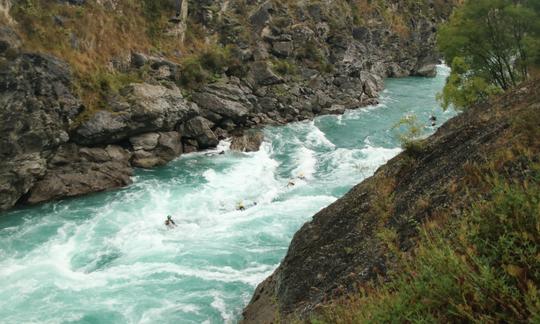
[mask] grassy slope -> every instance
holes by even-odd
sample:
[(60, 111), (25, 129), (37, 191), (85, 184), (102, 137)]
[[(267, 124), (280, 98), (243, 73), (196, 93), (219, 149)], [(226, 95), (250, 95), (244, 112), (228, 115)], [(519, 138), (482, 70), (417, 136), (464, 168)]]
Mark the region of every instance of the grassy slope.
[[(353, 294), (319, 308), (318, 314), (311, 319), (311, 323), (402, 323), (465, 322), (488, 323), (513, 322), (540, 322), (540, 108), (540, 82), (532, 82), (492, 102), (489, 111), (492, 120), (508, 120), (508, 127), (495, 143), (497, 150), (488, 150), (483, 161), (469, 163), (463, 166), (466, 176), (450, 186), (459, 199), (439, 210), (418, 227), (419, 236), (414, 240), (413, 249), (402, 250), (398, 233), (382, 226), (378, 235), (386, 246), (386, 257), (394, 263), (387, 277), (361, 286), (358, 294)], [(524, 100), (509, 104), (513, 97), (526, 96)], [(476, 113), (487, 106), (475, 108)]]

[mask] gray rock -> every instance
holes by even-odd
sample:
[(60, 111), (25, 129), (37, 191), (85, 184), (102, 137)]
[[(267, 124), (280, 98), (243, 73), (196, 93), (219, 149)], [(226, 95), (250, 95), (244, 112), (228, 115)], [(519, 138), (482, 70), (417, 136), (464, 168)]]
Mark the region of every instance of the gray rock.
[(254, 152), (259, 150), (261, 145), (264, 140), (264, 134), (259, 130), (253, 129), (251, 130), (245, 131), (242, 135), (238, 136), (234, 136), (231, 143), (231, 150), (235, 151), (244, 152)]
[(206, 119), (202, 117), (196, 117), (192, 119), (181, 125), (180, 132), (182, 136), (196, 141), (199, 148), (202, 149), (206, 149), (214, 147), (219, 143), (217, 136), (212, 132), (213, 123)]
[[(193, 101), (200, 107), (204, 115), (215, 122), (218, 122), (223, 119), (230, 119), (240, 124), (244, 122), (249, 112), (249, 110), (244, 103), (238, 101), (241, 99), (238, 97), (233, 97), (222, 94), (220, 96), (215, 92), (212, 93), (207, 90), (203, 92), (195, 92), (192, 96)], [(213, 113), (213, 115), (208, 113), (208, 112)]]
[(369, 98), (377, 98), (380, 91), (382, 91), (384, 87), (384, 83), (382, 79), (378, 76), (372, 73), (365, 72), (361, 72), (360, 77), (362, 84), (362, 92)]
[(52, 158), (45, 176), (36, 182), (29, 192), (27, 202), (32, 204), (107, 190), (124, 186), (131, 183), (132, 168), (129, 163), (130, 154), (118, 146), (110, 146), (106, 148), (80, 148), (73, 144), (68, 144), (59, 148), (57, 152)]
[(150, 152), (142, 150), (139, 150), (134, 152), (131, 163), (135, 167), (143, 168), (145, 169), (149, 169), (163, 164), (163, 162), (157, 155), (152, 152)]
[(156, 133), (150, 133), (141, 135), (130, 139), (135, 150), (131, 161), (134, 166), (142, 168), (152, 168), (152, 167), (164, 165), (176, 158), (182, 153), (181, 135), (177, 132), (173, 131), (172, 132)]
[(26, 194), (35, 183), (37, 179), (45, 174), (46, 170), (46, 159), (38, 152), (33, 153), (20, 154), (7, 161), (2, 161), (0, 164), (0, 210), (5, 210), (14, 206), (24, 194)]
[(290, 56), (293, 52), (294, 51), (294, 47), (293, 42), (289, 41), (276, 41), (278, 42), (273, 42), (272, 47), (272, 53), (277, 56), (279, 57), (286, 58)]
[(181, 135), (177, 132), (173, 131), (171, 132), (160, 133), (160, 136), (158, 146), (159, 155), (164, 159), (169, 161), (179, 156), (182, 152)]
[(436, 64), (427, 64), (418, 68), (413, 74), (417, 76), (428, 77), (436, 77), (437, 73), (437, 68)]
[(160, 134), (156, 133), (147, 133), (140, 135), (136, 136), (129, 139), (135, 151), (140, 150), (144, 150), (149, 151), (155, 149), (158, 144), (158, 142), (160, 138)]
[(121, 91), (122, 96), (113, 100), (112, 105), (117, 108), (115, 112), (99, 111), (78, 127), (75, 133), (74, 140), (78, 143), (86, 145), (94, 145), (115, 143), (143, 133), (174, 130), (177, 125), (199, 114), (198, 107), (188, 102), (183, 98), (179, 89), (175, 88), (170, 89), (163, 86), (144, 83), (132, 84)]
[(132, 53), (131, 56), (131, 61), (132, 65), (136, 68), (140, 68), (144, 66), (148, 61), (148, 57), (144, 54), (140, 53)]
[(346, 109), (346, 107), (342, 105), (336, 104), (334, 104), (327, 108), (324, 108), (322, 111), (323, 114), (330, 114), (339, 115), (344, 113)]
[(272, 5), (271, 1), (266, 1), (258, 7), (254, 13), (249, 18), (251, 23), (255, 28), (259, 30), (263, 28), (268, 21), (269, 21), (271, 16), (270, 13), (273, 9), (273, 5)]
[(251, 69), (248, 76), (254, 85), (259, 86), (266, 86), (284, 83), (284, 80), (273, 72), (265, 61), (260, 61), (252, 64)]

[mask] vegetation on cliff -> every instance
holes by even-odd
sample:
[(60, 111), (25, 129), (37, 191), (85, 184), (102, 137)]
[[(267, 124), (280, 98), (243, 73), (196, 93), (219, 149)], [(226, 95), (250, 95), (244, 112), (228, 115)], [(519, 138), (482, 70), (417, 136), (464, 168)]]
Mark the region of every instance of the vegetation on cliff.
[(443, 105), (447, 107), (451, 104), (461, 109), (476, 103), (486, 101), (489, 96), (507, 90), (532, 77), (537, 76), (540, 63), (540, 2), (532, 0), (513, 1), (509, 0), (477, 0), (466, 2), (456, 10), (451, 18), (440, 30), (438, 34), (439, 47), (445, 58), (452, 65), (452, 72), (444, 89), (441, 96)]
[(448, 322), (470, 322), (487, 323), (510, 322), (538, 322), (540, 318), (540, 264), (538, 258), (540, 251), (540, 163), (537, 156), (540, 150), (539, 133), (540, 120), (538, 108), (511, 118), (511, 137), (504, 140), (509, 146), (487, 162), (467, 164), (467, 176), (457, 186), (465, 186), (467, 193), (465, 208), (459, 212), (452, 206), (434, 216), (419, 227), (419, 237), (413, 250), (404, 252), (399, 248), (398, 235), (394, 230), (382, 229), (379, 234), (387, 245), (387, 257), (395, 259), (395, 265), (386, 278), (362, 286), (359, 293), (322, 308), (321, 315), (314, 318), (312, 323)]
[[(172, 0), (117, 1), (109, 0), (65, 1), (17, 0), (12, 2), (9, 19), (22, 37), (24, 48), (29, 51), (51, 54), (66, 61), (74, 71), (76, 84), (88, 110), (83, 116), (87, 116), (100, 109), (108, 109), (107, 96), (114, 94), (129, 83), (148, 81), (150, 67), (136, 70), (129, 69), (129, 55), (134, 52), (157, 56), (179, 66), (174, 77), (176, 83), (184, 89), (192, 89), (217, 80), (223, 76), (245, 76), (247, 66), (241, 61), (247, 47), (256, 47), (260, 39), (261, 28), (265, 26), (268, 13), (265, 8), (277, 13), (270, 23), (271, 28), (282, 32), (290, 30), (292, 26), (306, 25), (315, 31), (329, 34), (321, 40), (331, 42), (343, 42), (352, 32), (353, 26), (378, 29), (381, 22), (398, 37), (407, 40), (413, 35), (417, 18), (412, 16), (415, 12), (427, 20), (434, 16), (445, 17), (455, 1), (436, 1), (430, 6), (424, 1), (407, 1), (403, 3), (394, 1), (340, 0), (325, 4), (315, 1), (300, 4), (295, 1), (270, 1), (268, 5), (243, 0), (227, 1), (191, 1), (185, 38), (182, 43), (174, 32), (175, 24), (168, 21), (176, 12), (176, 2)], [(295, 48), (293, 57), (283, 58), (290, 54), (289, 43), (285, 42), (276, 47), (275, 69), (282, 74), (294, 74), (294, 69), (288, 68), (300, 64), (326, 72), (332, 71), (332, 55), (323, 43), (313, 39), (304, 43), (302, 48)], [(313, 18), (307, 21), (302, 6), (306, 7)]]

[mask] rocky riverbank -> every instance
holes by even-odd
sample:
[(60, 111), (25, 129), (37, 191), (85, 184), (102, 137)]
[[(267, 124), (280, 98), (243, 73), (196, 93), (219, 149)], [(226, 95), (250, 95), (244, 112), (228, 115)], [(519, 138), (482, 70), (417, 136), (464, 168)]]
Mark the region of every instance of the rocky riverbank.
[[(396, 267), (395, 255), (388, 247), (388, 233), (392, 233), (391, 242), (399, 252), (408, 252), (413, 256), (421, 225), (459, 219), (465, 211), (475, 205), (486, 192), (484, 181), (492, 181), (488, 174), (496, 171), (502, 178), (512, 182), (527, 179), (534, 181), (531, 163), (538, 163), (538, 131), (540, 124), (540, 82), (531, 82), (487, 103), (470, 108), (441, 127), (434, 135), (402, 153), (382, 167), (371, 177), (356, 186), (343, 197), (318, 213), (295, 234), (286, 256), (274, 273), (258, 286), (251, 301), (244, 311), (243, 323), (289, 323), (290, 319), (307, 318), (321, 313), (334, 302), (351, 294), (358, 299), (361, 291), (366, 294), (376, 290), (370, 284), (381, 285), (386, 281), (388, 273), (403, 271)], [(508, 214), (501, 212), (501, 217), (508, 218)], [(498, 222), (489, 218), (486, 222)]]
[[(165, 164), (181, 154), (215, 147), (219, 141), (232, 136), (235, 150), (255, 151), (262, 140), (260, 133), (243, 131), (271, 124), (280, 124), (312, 118), (321, 114), (341, 114), (346, 110), (376, 103), (385, 77), (401, 77), (411, 75), (434, 76), (437, 56), (434, 50), (434, 39), (437, 24), (449, 15), (452, 4), (441, 6), (428, 1), (424, 4), (405, 4), (399, 1), (389, 1), (384, 13), (406, 12), (407, 20), (391, 23), (381, 11), (365, 12), (360, 23), (355, 11), (340, 1), (300, 2), (294, 6), (271, 0), (267, 1), (199, 1), (192, 6), (191, 14), (208, 36), (220, 38), (220, 44), (229, 47), (235, 62), (223, 68), (212, 82), (188, 91), (180, 86), (187, 72), (183, 66), (165, 57), (127, 50), (130, 54), (111, 58), (110, 68), (119, 72), (145, 74), (144, 79), (124, 86), (117, 92), (112, 91), (105, 93), (104, 108), (89, 110), (79, 92), (69, 65), (57, 57), (44, 53), (26, 52), (24, 43), (9, 24), (0, 28), (0, 115), (3, 122), (0, 128), (0, 210), (8, 209), (19, 203), (36, 203), (120, 187), (129, 184), (134, 167), (149, 168)], [(65, 6), (86, 6), (82, 1)]]

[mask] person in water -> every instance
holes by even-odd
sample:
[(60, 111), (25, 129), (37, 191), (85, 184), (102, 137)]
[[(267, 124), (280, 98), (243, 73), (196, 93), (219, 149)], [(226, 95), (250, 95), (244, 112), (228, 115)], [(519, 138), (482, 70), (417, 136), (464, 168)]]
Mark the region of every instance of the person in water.
[(165, 225), (169, 228), (173, 228), (177, 226), (176, 224), (170, 215), (168, 217), (167, 215), (167, 220), (165, 221)]
[(287, 187), (291, 187), (295, 186), (295, 182), (292, 180), (290, 180), (287, 185)]
[(307, 179), (306, 178), (303, 172), (302, 172), (298, 175), (298, 179), (303, 180)]
[(437, 121), (437, 117), (435, 115), (431, 115), (429, 119), (431, 121), (431, 125), (434, 126), (435, 126)]
[(241, 211), (245, 211), (245, 207), (243, 203), (244, 202), (240, 202), (237, 207), (237, 210)]

